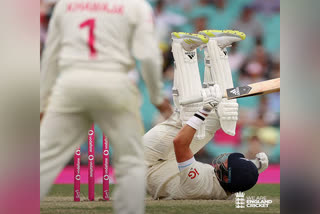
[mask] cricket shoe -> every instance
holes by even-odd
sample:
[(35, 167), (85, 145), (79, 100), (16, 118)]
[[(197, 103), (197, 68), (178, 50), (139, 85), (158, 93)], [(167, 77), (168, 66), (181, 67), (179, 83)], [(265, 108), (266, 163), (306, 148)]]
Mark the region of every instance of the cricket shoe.
[(206, 44), (209, 40), (206, 36), (198, 34), (193, 34), (182, 32), (172, 32), (171, 35), (172, 40), (181, 42), (181, 44), (184, 50), (189, 51), (191, 51), (202, 45)]
[(202, 30), (204, 31), (200, 31), (199, 34), (203, 35), (209, 38), (209, 39), (213, 39), (217, 40), (218, 46), (222, 49), (232, 45), (232, 43), (244, 40), (246, 37), (245, 33), (239, 31), (233, 30)]

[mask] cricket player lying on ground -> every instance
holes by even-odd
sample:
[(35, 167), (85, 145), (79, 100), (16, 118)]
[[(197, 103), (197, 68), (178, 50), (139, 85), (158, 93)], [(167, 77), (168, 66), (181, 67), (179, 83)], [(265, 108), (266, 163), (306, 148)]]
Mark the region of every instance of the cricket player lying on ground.
[[(238, 104), (234, 101), (229, 101), (222, 97), (222, 91), (227, 87), (233, 87), (230, 69), (225, 48), (233, 43), (244, 39), (245, 35), (238, 31), (226, 31), (210, 30), (201, 32), (201, 34), (172, 33), (172, 50), (175, 60), (174, 93), (175, 113), (166, 121), (157, 125), (143, 136), (147, 169), (147, 189), (154, 199), (226, 199), (231, 198), (232, 194), (239, 191), (245, 191), (251, 188), (256, 184), (259, 174), (268, 167), (268, 159), (265, 153), (258, 153), (255, 160), (247, 160), (242, 153), (226, 153), (219, 156), (213, 161), (213, 165), (201, 163), (194, 159), (194, 155), (210, 141), (217, 130), (221, 128), (228, 134), (235, 135), (235, 127), (238, 117)], [(204, 79), (204, 88), (201, 86), (197, 61), (196, 48), (200, 46), (204, 48), (206, 65)], [(203, 98), (203, 102), (184, 106), (179, 106), (179, 100), (188, 97), (196, 96), (199, 92)]]

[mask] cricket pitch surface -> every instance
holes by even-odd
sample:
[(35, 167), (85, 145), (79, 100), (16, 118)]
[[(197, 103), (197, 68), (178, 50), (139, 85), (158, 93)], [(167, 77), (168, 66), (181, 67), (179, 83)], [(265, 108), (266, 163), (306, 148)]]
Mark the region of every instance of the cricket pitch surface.
[[(254, 214), (261, 214), (265, 213), (272, 214), (280, 213), (280, 184), (257, 184), (255, 187), (245, 193), (245, 197), (264, 197), (268, 200), (272, 200), (272, 203), (268, 207), (248, 208), (249, 207), (241, 208), (236, 208), (235, 203), (235, 199), (226, 201), (227, 200), (153, 200), (148, 194), (145, 200), (146, 204), (146, 214), (193, 214), (197, 213), (206, 214), (231, 214), (235, 213)], [(102, 201), (102, 184), (96, 184), (95, 189), (96, 192), (95, 197), (95, 201), (88, 201), (87, 185), (85, 184), (81, 185), (81, 202), (73, 202), (73, 184), (55, 184), (46, 198), (40, 203), (40, 214), (57, 214), (61, 213), (76, 214), (103, 214), (112, 213), (112, 197), (110, 201)], [(111, 195), (114, 185), (110, 185)]]

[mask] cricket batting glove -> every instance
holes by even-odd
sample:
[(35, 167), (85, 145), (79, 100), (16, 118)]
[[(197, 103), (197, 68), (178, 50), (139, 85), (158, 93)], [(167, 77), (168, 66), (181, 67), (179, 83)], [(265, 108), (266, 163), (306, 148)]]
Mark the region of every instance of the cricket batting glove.
[(259, 175), (261, 173), (268, 168), (268, 163), (269, 161), (267, 156), (266, 153), (262, 152), (257, 154), (256, 155), (256, 159), (259, 164), (258, 171)]
[(221, 127), (225, 133), (230, 134), (228, 135), (234, 136), (235, 134), (236, 123), (238, 119), (238, 104), (235, 102), (230, 102), (226, 101), (224, 102), (220, 102), (217, 108), (216, 112), (218, 116), (220, 121)]
[(262, 152), (256, 154), (256, 158), (253, 160), (251, 160), (256, 166), (258, 168), (258, 172), (259, 174), (261, 173), (268, 168), (268, 163), (269, 161), (267, 156), (266, 153)]
[(222, 99), (222, 94), (219, 85), (215, 84), (214, 86), (211, 86), (207, 88), (202, 89), (201, 92), (203, 99), (203, 104), (204, 102), (203, 108), (205, 111), (210, 112), (220, 103)]

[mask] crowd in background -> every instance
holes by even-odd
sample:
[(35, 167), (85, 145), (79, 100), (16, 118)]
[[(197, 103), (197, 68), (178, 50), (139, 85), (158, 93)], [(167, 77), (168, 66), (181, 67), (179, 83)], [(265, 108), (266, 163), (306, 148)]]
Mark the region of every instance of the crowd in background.
[[(229, 50), (229, 60), (235, 87), (274, 78), (280, 77), (280, 0), (161, 0), (148, 0), (154, 10), (154, 19), (159, 45), (163, 54), (163, 74), (165, 95), (172, 101), (173, 67), (173, 57), (171, 51), (171, 32), (178, 31), (193, 33), (208, 29), (232, 29), (241, 31), (246, 34), (246, 39), (233, 45)], [(214, 157), (222, 153), (238, 151), (243, 153), (249, 158), (254, 158), (256, 153), (263, 151), (267, 153), (271, 164), (280, 162), (280, 93), (269, 94), (269, 95), (244, 98), (237, 100), (239, 104), (239, 118), (235, 137), (226, 135), (222, 130), (218, 130), (213, 139), (196, 156), (197, 160), (210, 163)], [(149, 100), (147, 90), (141, 77), (138, 67), (130, 73), (130, 77), (135, 81), (140, 90), (142, 99), (141, 112), (146, 132), (163, 119)], [(56, 0), (41, 1), (40, 21), (41, 31), (40, 39), (42, 51), (53, 6)], [(96, 140), (97, 161), (101, 160), (102, 142), (102, 134), (100, 129), (96, 126), (97, 135)], [(204, 52), (199, 50), (198, 57), (200, 76), (203, 81), (204, 69)], [(82, 147), (84, 155), (87, 148), (85, 142)], [(87, 157), (83, 155), (84, 163)]]

